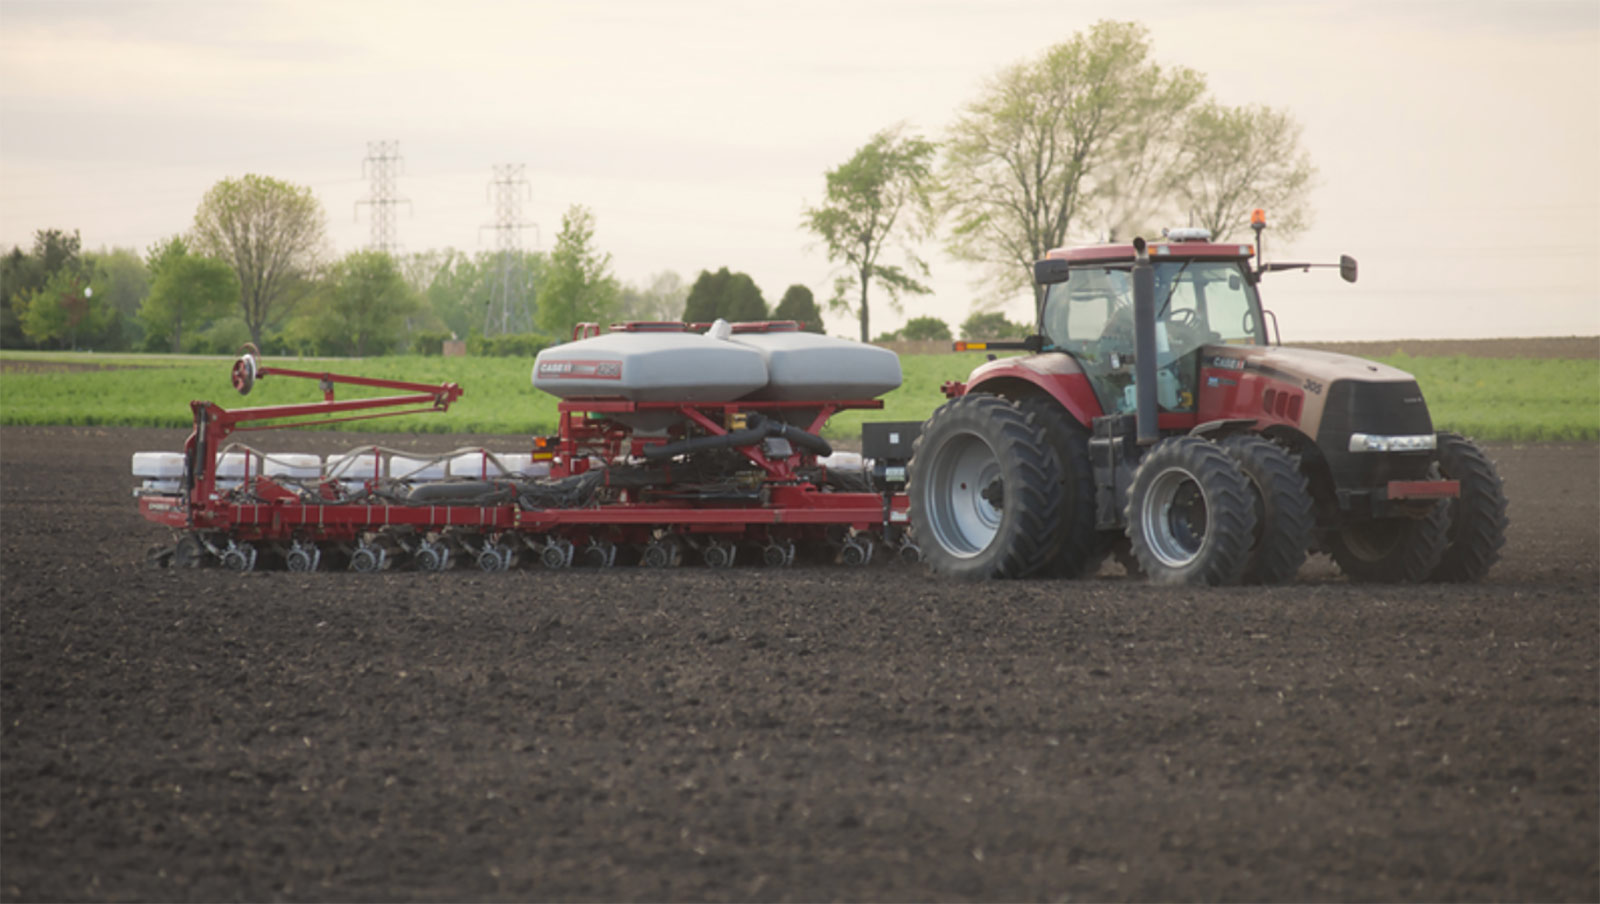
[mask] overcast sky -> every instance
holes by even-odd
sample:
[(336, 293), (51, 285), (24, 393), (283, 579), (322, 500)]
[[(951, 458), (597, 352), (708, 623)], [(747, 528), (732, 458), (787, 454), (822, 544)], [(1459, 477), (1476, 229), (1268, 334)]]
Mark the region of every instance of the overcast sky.
[[(623, 280), (641, 284), (662, 269), (693, 276), (723, 266), (750, 273), (772, 303), (794, 282), (826, 298), (834, 270), (800, 223), (802, 208), (820, 199), (824, 175), (880, 129), (898, 122), (934, 139), (999, 68), (1034, 56), (1102, 18), (1136, 18), (1150, 28), (1156, 61), (1200, 70), (1219, 102), (1285, 107), (1304, 125), (1304, 144), (1318, 170), (1311, 229), (1290, 246), (1268, 235), (1269, 258), (1360, 259), (1361, 283), (1348, 287), (1328, 270), (1270, 276), (1263, 290), (1288, 339), (1600, 335), (1600, 2), (1105, 2), (941, 0), (914, 2), (387, 2), (101, 2), (0, 0), (0, 247), (29, 246), (37, 228), (79, 229), (85, 246), (138, 248), (189, 227), (201, 195), (218, 180), (254, 172), (312, 187), (325, 206), (335, 253), (365, 248), (371, 237), (363, 163), (369, 141), (397, 139), (404, 164), (398, 234), (404, 249), (493, 249), (492, 166), (525, 165), (524, 246), (548, 250), (569, 204), (587, 204), (597, 215), (596, 241)], [(874, 307), (874, 333), (926, 312), (958, 325), (968, 314), (979, 274), (928, 244), (936, 296), (910, 301), (905, 315)], [(834, 315), (829, 331), (853, 336), (853, 324)], [(1013, 319), (1032, 320), (1021, 298), (1006, 310)]]

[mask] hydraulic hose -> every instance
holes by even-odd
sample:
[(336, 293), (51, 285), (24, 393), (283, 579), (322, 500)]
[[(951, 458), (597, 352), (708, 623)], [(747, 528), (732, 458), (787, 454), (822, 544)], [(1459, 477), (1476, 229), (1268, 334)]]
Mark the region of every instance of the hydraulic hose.
[(643, 456), (649, 461), (658, 461), (705, 450), (757, 444), (767, 438), (782, 438), (819, 456), (832, 455), (832, 447), (827, 441), (813, 433), (780, 421), (752, 416), (756, 423), (748, 428), (719, 435), (695, 437), (644, 449)]
[(450, 481), (444, 482), (418, 484), (405, 497), (405, 502), (410, 505), (451, 505), (478, 506), (497, 505), (511, 500), (515, 488), (509, 483), (467, 481)]

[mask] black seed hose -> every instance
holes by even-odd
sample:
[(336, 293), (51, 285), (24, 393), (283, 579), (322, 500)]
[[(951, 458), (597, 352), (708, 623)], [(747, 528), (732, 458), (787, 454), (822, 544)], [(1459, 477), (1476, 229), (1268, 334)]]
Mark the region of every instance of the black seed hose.
[(780, 421), (753, 416), (754, 426), (720, 435), (702, 436), (645, 448), (642, 455), (649, 461), (658, 461), (705, 450), (738, 446), (753, 445), (767, 438), (782, 438), (817, 455), (823, 456), (832, 455), (831, 445), (820, 436)]

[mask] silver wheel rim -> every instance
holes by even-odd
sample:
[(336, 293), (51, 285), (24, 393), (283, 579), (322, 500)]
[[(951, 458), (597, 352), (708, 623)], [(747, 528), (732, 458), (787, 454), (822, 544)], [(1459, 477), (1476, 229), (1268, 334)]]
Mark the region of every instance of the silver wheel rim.
[(1184, 469), (1172, 468), (1158, 475), (1144, 496), (1141, 511), (1143, 534), (1146, 545), (1163, 565), (1172, 568), (1180, 568), (1195, 562), (1204, 543), (1209, 520), (1204, 493), (1194, 475)]
[(991, 544), (998, 532), (1003, 518), (1003, 497), (1000, 506), (994, 505), (985, 493), (1000, 489), (1001, 469), (996, 455), (987, 442), (975, 434), (966, 434), (954, 438), (942, 449), (929, 476), (930, 513), (929, 524), (940, 547), (957, 557), (968, 558), (978, 555)]

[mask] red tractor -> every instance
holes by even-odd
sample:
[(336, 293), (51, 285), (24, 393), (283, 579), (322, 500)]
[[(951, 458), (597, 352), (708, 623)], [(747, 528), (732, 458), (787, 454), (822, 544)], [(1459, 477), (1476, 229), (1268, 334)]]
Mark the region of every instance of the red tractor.
[[(1472, 439), (1435, 429), (1418, 385), (1405, 371), (1352, 357), (1268, 343), (1273, 316), (1262, 308), (1257, 288), (1264, 273), (1329, 265), (1262, 261), (1251, 244), (1214, 243), (1203, 230), (1173, 230), (1163, 241), (1054, 250), (1035, 266), (1035, 280), (1048, 289), (1038, 315), (1037, 334), (1019, 342), (958, 343), (959, 348), (1027, 351), (979, 366), (964, 383), (945, 384), (948, 401), (923, 424), (909, 468), (910, 517), (923, 553), (935, 571), (969, 579), (1091, 575), (1111, 553), (1156, 582), (1193, 584), (1270, 583), (1290, 580), (1311, 551), (1327, 551), (1351, 580), (1384, 582), (1471, 581), (1485, 577), (1505, 543), (1506, 502), (1495, 466)], [(1346, 255), (1337, 266), (1346, 282), (1356, 281), (1357, 263)], [(1264, 218), (1258, 210), (1252, 220), (1259, 247)]]

